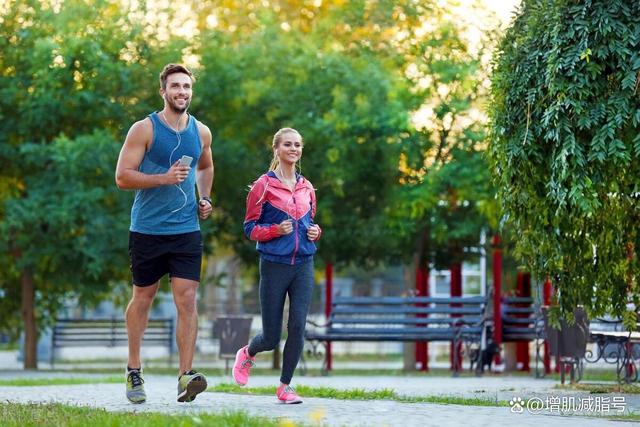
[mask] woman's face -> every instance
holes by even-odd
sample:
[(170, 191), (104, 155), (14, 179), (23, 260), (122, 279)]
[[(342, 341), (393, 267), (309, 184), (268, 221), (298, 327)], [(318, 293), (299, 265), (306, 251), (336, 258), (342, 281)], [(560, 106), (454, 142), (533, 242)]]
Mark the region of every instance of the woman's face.
[(274, 148), (276, 155), (281, 163), (290, 165), (296, 163), (301, 158), (302, 154), (303, 145), (301, 136), (297, 133), (293, 132), (285, 132), (282, 136), (278, 145)]

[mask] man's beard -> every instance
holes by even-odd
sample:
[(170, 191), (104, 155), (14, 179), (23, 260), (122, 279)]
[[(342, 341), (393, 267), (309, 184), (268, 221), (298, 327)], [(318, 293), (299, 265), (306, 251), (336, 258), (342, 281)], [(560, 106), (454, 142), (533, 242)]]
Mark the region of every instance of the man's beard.
[(183, 114), (187, 110), (190, 105), (190, 99), (187, 99), (184, 107), (182, 108), (176, 106), (174, 102), (175, 101), (170, 100), (167, 95), (164, 96), (165, 100), (171, 111), (177, 114)]

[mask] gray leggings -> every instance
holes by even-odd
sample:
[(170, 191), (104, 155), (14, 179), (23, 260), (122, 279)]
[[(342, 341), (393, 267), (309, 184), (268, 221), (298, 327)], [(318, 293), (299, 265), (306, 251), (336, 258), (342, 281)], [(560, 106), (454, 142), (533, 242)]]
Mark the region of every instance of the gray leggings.
[(254, 337), (250, 342), (248, 352), (252, 356), (260, 352), (274, 350), (280, 341), (286, 294), (289, 296), (289, 315), (287, 329), (288, 333), (283, 353), (282, 373), (280, 381), (285, 384), (289, 384), (302, 353), (304, 342), (305, 325), (313, 288), (313, 260), (295, 265), (282, 264), (267, 261), (260, 259), (260, 288), (259, 292), (262, 316), (263, 329), (262, 333)]

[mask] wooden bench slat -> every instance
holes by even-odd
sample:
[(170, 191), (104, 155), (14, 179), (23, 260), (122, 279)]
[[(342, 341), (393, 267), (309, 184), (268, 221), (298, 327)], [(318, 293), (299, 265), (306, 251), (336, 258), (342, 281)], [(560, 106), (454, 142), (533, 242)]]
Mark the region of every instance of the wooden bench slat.
[(505, 306), (507, 307), (503, 307), (503, 313), (508, 314), (531, 314), (535, 313), (535, 309), (532, 307), (523, 307)]
[(419, 335), (442, 334), (449, 334), (454, 335), (462, 330), (468, 333), (473, 333), (482, 331), (480, 327), (469, 327), (453, 328), (443, 327), (441, 328), (330, 328), (327, 330), (327, 334), (348, 334), (357, 335), (361, 334), (370, 335), (376, 334), (385, 335), (407, 335), (412, 334)]
[(332, 304), (338, 306), (347, 304), (350, 305), (403, 305), (426, 304), (482, 304), (486, 303), (485, 297), (347, 297), (335, 296)]
[(538, 321), (540, 320), (535, 317), (526, 317), (518, 318), (507, 316), (503, 316), (502, 321), (503, 325), (512, 324), (534, 324), (540, 322)]
[(414, 314), (482, 314), (484, 310), (482, 307), (441, 307), (437, 308), (423, 307), (392, 307), (354, 307), (334, 306), (332, 313), (339, 314)]
[(334, 324), (398, 324), (402, 325), (407, 324), (447, 324), (459, 322), (463, 323), (474, 324), (478, 323), (482, 321), (482, 317), (441, 317), (437, 318), (433, 317), (405, 317), (391, 318), (387, 317), (383, 318), (373, 318), (333, 317), (331, 323)]
[(503, 296), (501, 299), (502, 303), (506, 305), (513, 304), (525, 304), (532, 305), (535, 303), (534, 302), (533, 298), (529, 297), (504, 296)]
[[(424, 335), (414, 334), (381, 336), (372, 334), (360, 334), (356, 335), (340, 334), (314, 334), (312, 333), (307, 335), (307, 339), (323, 341), (337, 341), (372, 342), (386, 341), (421, 342), (425, 342), (442, 341), (449, 342), (453, 340), (452, 334), (438, 334)], [(462, 334), (461, 338), (464, 338), (464, 334)]]

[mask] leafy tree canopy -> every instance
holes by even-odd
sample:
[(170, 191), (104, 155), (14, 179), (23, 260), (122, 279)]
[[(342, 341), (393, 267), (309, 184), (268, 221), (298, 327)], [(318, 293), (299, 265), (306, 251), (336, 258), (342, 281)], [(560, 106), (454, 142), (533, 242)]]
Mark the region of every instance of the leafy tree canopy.
[[(628, 302), (639, 303), (638, 272), (638, 235), (640, 176), (640, 100), (638, 96), (640, 61), (640, 3), (621, 0), (525, 0), (516, 18), (501, 41), (496, 55), (492, 83), (490, 160), (506, 220), (516, 229), (519, 256), (541, 277), (551, 277), (562, 310), (568, 312), (581, 303), (593, 314), (613, 313), (621, 316)], [(625, 319), (633, 320), (632, 312)]]

